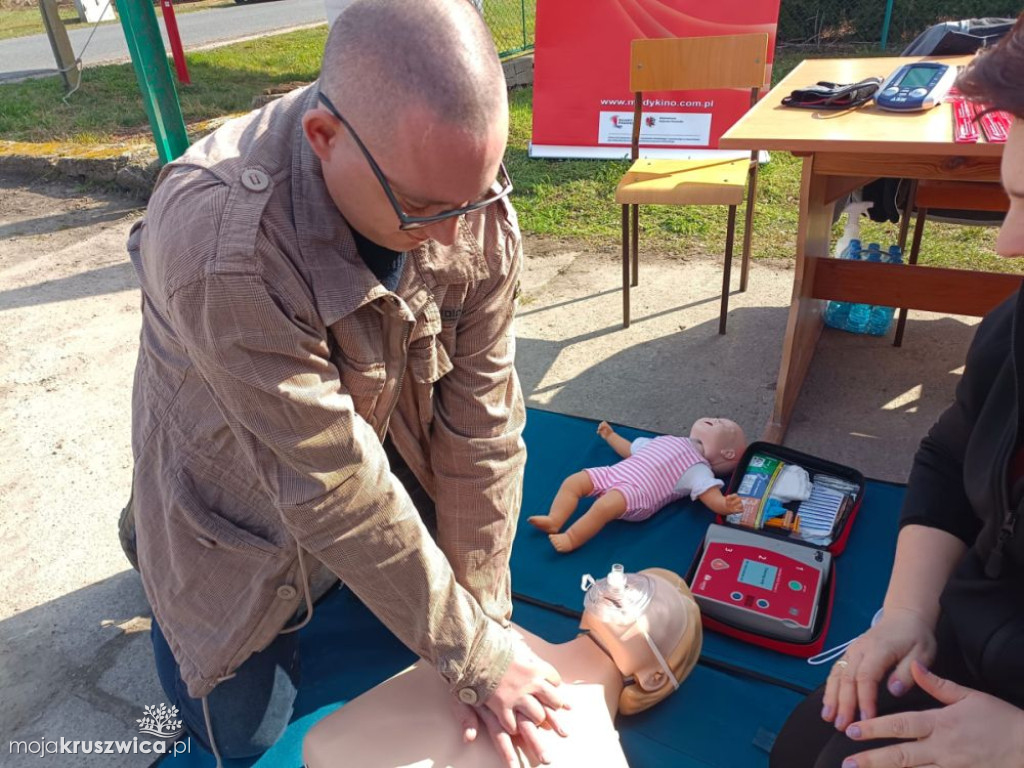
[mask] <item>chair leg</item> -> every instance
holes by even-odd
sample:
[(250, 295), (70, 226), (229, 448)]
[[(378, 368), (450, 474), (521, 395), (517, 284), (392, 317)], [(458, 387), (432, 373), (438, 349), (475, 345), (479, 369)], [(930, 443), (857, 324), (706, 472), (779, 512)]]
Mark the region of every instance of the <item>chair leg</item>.
[[(927, 215), (927, 209), (919, 209), (917, 215), (912, 243), (910, 252), (907, 263), (913, 265), (917, 263), (923, 233), (924, 225)], [(908, 314), (907, 308), (900, 308), (893, 345), (896, 347), (901, 347)]]
[(902, 217), (900, 223), (898, 244), (901, 250), (905, 253), (910, 220), (916, 204), (916, 195), (919, 181), (915, 179), (910, 182), (907, 199)]
[(728, 301), (731, 278), (731, 266), (734, 246), (735, 228), (737, 206), (731, 205), (728, 210), (727, 234), (724, 263), (719, 328), (719, 334), (723, 336), (726, 332), (726, 324), (728, 309)]
[(756, 198), (758, 175), (757, 165), (755, 164), (750, 173), (748, 187), (748, 196), (746, 204), (746, 208), (742, 256), (740, 286), (740, 292), (746, 292), (748, 285), (749, 262), (750, 258), (754, 210)]
[(632, 286), (638, 286), (638, 249), (639, 227), (638, 219), (639, 213), (639, 205), (632, 205)]
[(629, 205), (622, 205), (622, 251), (623, 301), (623, 328), (628, 328), (630, 323), (630, 242)]

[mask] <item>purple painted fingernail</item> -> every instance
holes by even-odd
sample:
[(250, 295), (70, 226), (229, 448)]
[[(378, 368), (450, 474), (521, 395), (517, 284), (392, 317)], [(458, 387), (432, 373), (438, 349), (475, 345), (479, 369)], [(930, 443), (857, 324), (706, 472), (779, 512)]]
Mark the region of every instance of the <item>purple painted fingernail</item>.
[(857, 764), (855, 760), (851, 758), (846, 758), (842, 764), (842, 768), (857, 768)]
[(846, 729), (846, 735), (850, 738), (855, 739), (859, 739), (861, 736), (861, 728), (857, 724), (853, 724)]
[(831, 720), (834, 714), (834, 707), (830, 705), (826, 705), (822, 707), (821, 715), (822, 719), (827, 720)]
[(863, 709), (859, 710), (859, 720), (864, 720), (868, 719)]
[(847, 724), (847, 720), (844, 715), (840, 715), (835, 721), (835, 725), (836, 729), (841, 731), (845, 730)]
[(890, 680), (889, 689), (890, 693), (895, 696), (902, 696), (905, 692), (905, 687), (902, 681), (898, 679)]

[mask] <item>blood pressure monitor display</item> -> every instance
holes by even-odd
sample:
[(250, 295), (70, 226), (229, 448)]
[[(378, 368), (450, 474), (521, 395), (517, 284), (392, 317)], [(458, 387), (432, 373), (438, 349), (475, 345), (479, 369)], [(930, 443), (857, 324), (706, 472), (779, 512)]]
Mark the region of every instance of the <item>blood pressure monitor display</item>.
[(956, 79), (957, 73), (956, 67), (929, 61), (921, 61), (903, 65), (893, 72), (880, 86), (875, 98), (876, 104), (883, 109), (895, 111), (914, 111), (928, 109), (942, 103)]
[(928, 86), (934, 75), (934, 71), (930, 69), (923, 69), (918, 67), (909, 69), (897, 85), (902, 88), (913, 89)]

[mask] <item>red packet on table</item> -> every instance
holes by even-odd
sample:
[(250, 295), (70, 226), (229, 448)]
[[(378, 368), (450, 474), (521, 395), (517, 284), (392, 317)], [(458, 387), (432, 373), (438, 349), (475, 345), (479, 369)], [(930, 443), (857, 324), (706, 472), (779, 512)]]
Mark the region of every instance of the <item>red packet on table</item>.
[(975, 120), (975, 109), (973, 103), (959, 97), (951, 100), (954, 128), (954, 143), (976, 143), (979, 138), (978, 126)]
[(1010, 115), (1004, 111), (991, 111), (981, 115), (979, 119), (987, 140), (991, 143), (1005, 143), (1010, 129), (1011, 121)]

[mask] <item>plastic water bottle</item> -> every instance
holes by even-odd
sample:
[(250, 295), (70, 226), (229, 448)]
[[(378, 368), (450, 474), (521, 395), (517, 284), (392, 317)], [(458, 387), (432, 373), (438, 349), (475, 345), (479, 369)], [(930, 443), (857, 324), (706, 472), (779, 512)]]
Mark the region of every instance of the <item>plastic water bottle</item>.
[[(871, 314), (867, 328), (867, 333), (874, 336), (884, 336), (889, 332), (895, 313), (895, 307), (875, 306), (871, 310)], [(899, 245), (891, 245), (885, 261), (892, 264), (902, 264), (902, 253)]]
[(892, 307), (880, 306), (872, 306), (870, 312), (870, 316), (866, 328), (866, 333), (875, 336), (883, 336), (887, 334), (889, 330), (896, 310)]
[[(834, 253), (835, 258), (846, 259), (859, 259), (861, 250), (860, 233), (860, 217), (865, 214), (874, 204), (870, 201), (853, 202), (846, 206), (845, 211), (847, 219), (842, 236), (838, 240)], [(826, 305), (824, 313), (824, 320), (827, 325), (839, 329), (845, 329), (851, 308), (851, 304), (847, 302), (829, 301)]]
[[(825, 310), (824, 320), (827, 325), (842, 330), (846, 329), (851, 309), (853, 305), (848, 302), (838, 301), (829, 301)], [(843, 259), (859, 260), (862, 246), (860, 239), (852, 238), (847, 241), (846, 247), (839, 254), (838, 258)]]
[[(863, 303), (854, 303), (850, 307), (847, 319), (844, 328), (848, 332), (861, 334), (866, 332), (871, 314), (871, 306)], [(880, 246), (876, 243), (870, 243), (866, 255), (862, 253), (856, 254), (857, 257), (863, 258), (868, 261), (881, 262)]]

